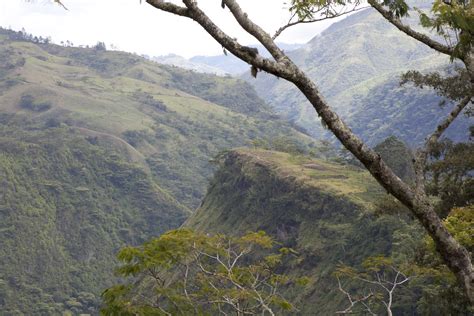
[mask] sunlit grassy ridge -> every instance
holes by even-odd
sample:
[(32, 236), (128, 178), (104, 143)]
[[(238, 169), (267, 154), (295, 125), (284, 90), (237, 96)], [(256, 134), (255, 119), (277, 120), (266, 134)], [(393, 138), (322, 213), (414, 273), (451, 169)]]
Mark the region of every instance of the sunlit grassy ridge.
[(310, 277), (310, 284), (300, 291), (286, 293), (296, 304), (302, 315), (329, 315), (335, 313), (344, 303), (345, 297), (339, 293), (336, 280), (332, 275), (336, 266), (342, 262), (346, 264), (358, 264), (366, 257), (376, 254), (386, 254), (392, 246), (392, 234), (402, 223), (387, 218), (374, 216), (375, 202), (386, 193), (370, 176), (366, 171), (353, 166), (345, 165), (307, 157), (272, 151), (249, 149), (238, 149), (230, 152), (220, 160), (220, 167), (211, 183), (206, 196), (200, 208), (186, 221), (185, 225), (198, 230), (212, 233), (216, 232), (239, 235), (249, 231), (263, 230), (272, 235), (285, 246), (293, 248), (298, 252), (300, 259), (297, 265), (288, 266), (288, 273), (300, 277), (304, 275)]

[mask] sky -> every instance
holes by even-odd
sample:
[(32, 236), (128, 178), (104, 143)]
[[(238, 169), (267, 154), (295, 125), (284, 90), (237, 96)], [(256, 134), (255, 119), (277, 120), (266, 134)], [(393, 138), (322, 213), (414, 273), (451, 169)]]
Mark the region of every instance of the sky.
[[(198, 55), (222, 55), (222, 48), (194, 22), (188, 19), (162, 12), (139, 0), (61, 0), (69, 10), (65, 10), (49, 0), (0, 0), (0, 26), (17, 30), (24, 28), (29, 33), (42, 37), (50, 36), (55, 43), (68, 40), (76, 45), (93, 45), (102, 40), (109, 46), (113, 44), (117, 49), (152, 56), (176, 54), (189, 58)], [(239, 0), (240, 4), (250, 17), (271, 34), (287, 21), (289, 17), (288, 6), (284, 3), (289, 0)], [(221, 8), (219, 0), (199, 0), (199, 5), (222, 29), (245, 45), (256, 44), (255, 40), (242, 31), (228, 11)], [(330, 25), (334, 20), (299, 26), (286, 30), (279, 39), (280, 42), (291, 43), (305, 43)], [(177, 3), (181, 1), (171, 1)]]

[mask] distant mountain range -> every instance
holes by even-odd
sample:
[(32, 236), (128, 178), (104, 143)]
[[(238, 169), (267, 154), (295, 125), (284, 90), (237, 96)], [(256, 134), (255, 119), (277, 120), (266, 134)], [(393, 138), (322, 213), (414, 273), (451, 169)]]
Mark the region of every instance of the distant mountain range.
[[(221, 76), (228, 75), (240, 75), (249, 70), (249, 66), (247, 64), (231, 54), (232, 53), (228, 53), (214, 56), (195, 56), (189, 59), (187, 59), (181, 56), (173, 54), (163, 56), (149, 57), (150, 59), (159, 63), (171, 65), (191, 70), (202, 73), (209, 73)], [(302, 44), (296, 44), (278, 43), (279, 47), (286, 51), (291, 51), (300, 48)], [(249, 46), (257, 48), (262, 55), (269, 56), (269, 53), (264, 49), (262, 45), (251, 45)]]
[[(436, 125), (450, 110), (450, 103), (443, 109), (438, 106), (441, 99), (431, 90), (421, 90), (408, 86), (400, 87), (399, 82), (400, 75), (408, 70), (431, 71), (453, 66), (447, 56), (439, 54), (407, 36), (391, 25), (372, 10), (368, 9), (336, 22), (301, 48), (288, 52), (289, 57), (313, 79), (329, 102), (349, 124), (353, 130), (371, 144), (376, 144), (391, 135), (395, 135), (411, 145), (419, 144), (434, 129)], [(298, 90), (285, 81), (261, 72), (256, 81), (247, 74), (242, 76), (255, 86), (258, 92), (279, 114), (303, 127), (317, 138), (335, 139), (322, 126), (314, 110)], [(460, 117), (447, 132), (448, 136), (456, 140), (467, 139), (469, 121), (464, 117)], [(419, 29), (415, 13), (407, 22)]]
[(207, 73), (222, 76), (230, 74), (226, 71), (224, 69), (196, 61), (192, 59), (187, 59), (181, 56), (174, 54), (170, 54), (168, 55), (152, 57), (150, 59), (158, 63), (163, 64), (170, 65), (178, 67), (195, 71), (199, 73)]

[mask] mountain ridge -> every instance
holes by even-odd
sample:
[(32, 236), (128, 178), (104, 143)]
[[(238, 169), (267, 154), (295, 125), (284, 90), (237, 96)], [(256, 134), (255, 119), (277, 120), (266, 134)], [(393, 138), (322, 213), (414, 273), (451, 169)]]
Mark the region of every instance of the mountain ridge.
[(338, 289), (337, 281), (333, 275), (337, 266), (342, 263), (357, 267), (367, 256), (390, 253), (393, 233), (402, 223), (374, 217), (375, 201), (386, 194), (367, 172), (357, 167), (328, 162), (323, 160), (271, 151), (240, 148), (230, 152), (222, 159), (201, 206), (185, 223), (184, 227), (211, 234), (222, 233), (239, 236), (249, 231), (264, 231), (274, 238), (281, 246), (292, 248), (298, 255), (298, 263), (286, 267), (285, 272), (291, 276), (308, 278), (308, 285), (302, 289), (287, 292), (282, 288), (282, 295), (298, 307), (297, 315), (332, 315), (345, 304), (345, 297)]
[[(422, 72), (442, 70), (451, 66), (448, 56), (438, 54), (429, 48), (403, 34), (372, 10), (367, 9), (351, 15), (340, 21), (336, 22), (301, 48), (288, 53), (289, 57), (307, 73), (317, 84), (321, 93), (348, 124), (354, 130), (370, 145), (374, 145), (390, 135), (394, 135), (414, 146), (419, 145), (424, 139), (449, 112), (451, 103), (442, 108), (438, 106), (441, 100), (433, 90), (423, 90), (408, 86), (399, 87), (400, 75), (405, 71), (416, 69)], [(256, 86), (258, 92), (272, 107), (279, 114), (309, 131), (312, 136), (335, 141), (334, 137), (322, 127), (314, 109), (298, 90), (289, 83), (261, 72), (255, 81), (248, 73), (242, 77)], [(466, 140), (468, 122), (466, 118), (460, 117), (446, 133), (456, 141)], [(418, 29), (416, 18), (410, 17), (406, 22)], [(377, 108), (380, 104), (384, 108), (377, 114)], [(406, 128), (412, 120), (412, 130)]]

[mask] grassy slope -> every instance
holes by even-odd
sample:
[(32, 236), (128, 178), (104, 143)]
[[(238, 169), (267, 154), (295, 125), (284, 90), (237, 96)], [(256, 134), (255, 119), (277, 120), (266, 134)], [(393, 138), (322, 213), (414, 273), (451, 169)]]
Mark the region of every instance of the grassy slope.
[[(439, 98), (432, 91), (416, 89), (409, 87), (399, 87), (398, 83), (400, 75), (407, 70), (415, 69), (423, 72), (450, 66), (449, 58), (435, 52), (403, 34), (383, 20), (378, 14), (370, 10), (365, 10), (334, 24), (303, 47), (288, 54), (296, 64), (300, 65), (317, 84), (330, 103), (347, 121), (354, 130), (373, 145), (393, 134), (412, 145), (419, 143), (433, 130), (441, 115), (449, 112), (449, 105), (445, 110), (438, 107)], [(256, 82), (257, 90), (279, 113), (300, 124), (314, 135), (328, 137), (329, 135), (322, 127), (312, 107), (295, 88), (284, 81), (262, 74)], [(467, 120), (461, 117), (448, 134), (458, 139), (466, 139)], [(408, 23), (417, 25), (415, 13)]]
[[(125, 244), (137, 244), (168, 229), (178, 227), (193, 208), (197, 206), (206, 189), (207, 179), (214, 172), (209, 160), (221, 150), (245, 144), (253, 139), (285, 136), (297, 142), (310, 143), (311, 139), (296, 131), (273, 115), (248, 84), (240, 80), (196, 74), (173, 67), (162, 66), (130, 54), (78, 48), (67, 48), (12, 39), (19, 34), (0, 30), (0, 168), (3, 189), (0, 193), (0, 253), (3, 259), (0, 265), (0, 309), (15, 313), (52, 315), (68, 309), (74, 313), (91, 312), (96, 308), (101, 290), (113, 281), (114, 253)], [(25, 96), (31, 96), (30, 102), (24, 102)]]
[[(311, 139), (295, 130), (274, 115), (248, 84), (241, 80), (194, 73), (174, 67), (160, 65), (127, 53), (98, 51), (93, 49), (65, 48), (53, 45), (38, 45), (28, 42), (10, 41), (4, 36), (0, 51), (3, 63), (0, 75), (0, 112), (22, 114), (44, 123), (51, 119), (77, 128), (85, 134), (107, 139), (123, 148), (133, 161), (140, 162), (150, 170), (163, 187), (171, 192), (181, 202), (190, 208), (196, 207), (204, 193), (207, 179), (213, 172), (208, 160), (221, 150), (244, 145), (252, 139), (284, 136), (300, 142), (311, 143)], [(26, 94), (33, 95), (36, 103), (49, 102), (52, 108), (43, 112), (34, 112), (18, 107), (21, 96)]]
[(354, 167), (329, 163), (325, 161), (292, 156), (287, 154), (267, 151), (240, 149), (229, 153), (221, 163), (221, 167), (212, 181), (207, 194), (200, 209), (186, 221), (186, 225), (202, 231), (242, 234), (249, 230), (264, 230), (273, 235), (285, 245), (297, 249), (303, 259), (299, 265), (290, 267), (288, 273), (311, 276), (311, 285), (302, 292), (288, 293), (301, 309), (302, 315), (330, 315), (343, 305), (344, 299), (337, 290), (337, 284), (331, 274), (338, 263), (357, 264), (364, 258), (374, 254), (387, 253), (391, 246), (391, 233), (396, 226), (389, 228), (382, 218), (376, 219), (372, 215), (373, 202), (385, 194), (367, 173)]

